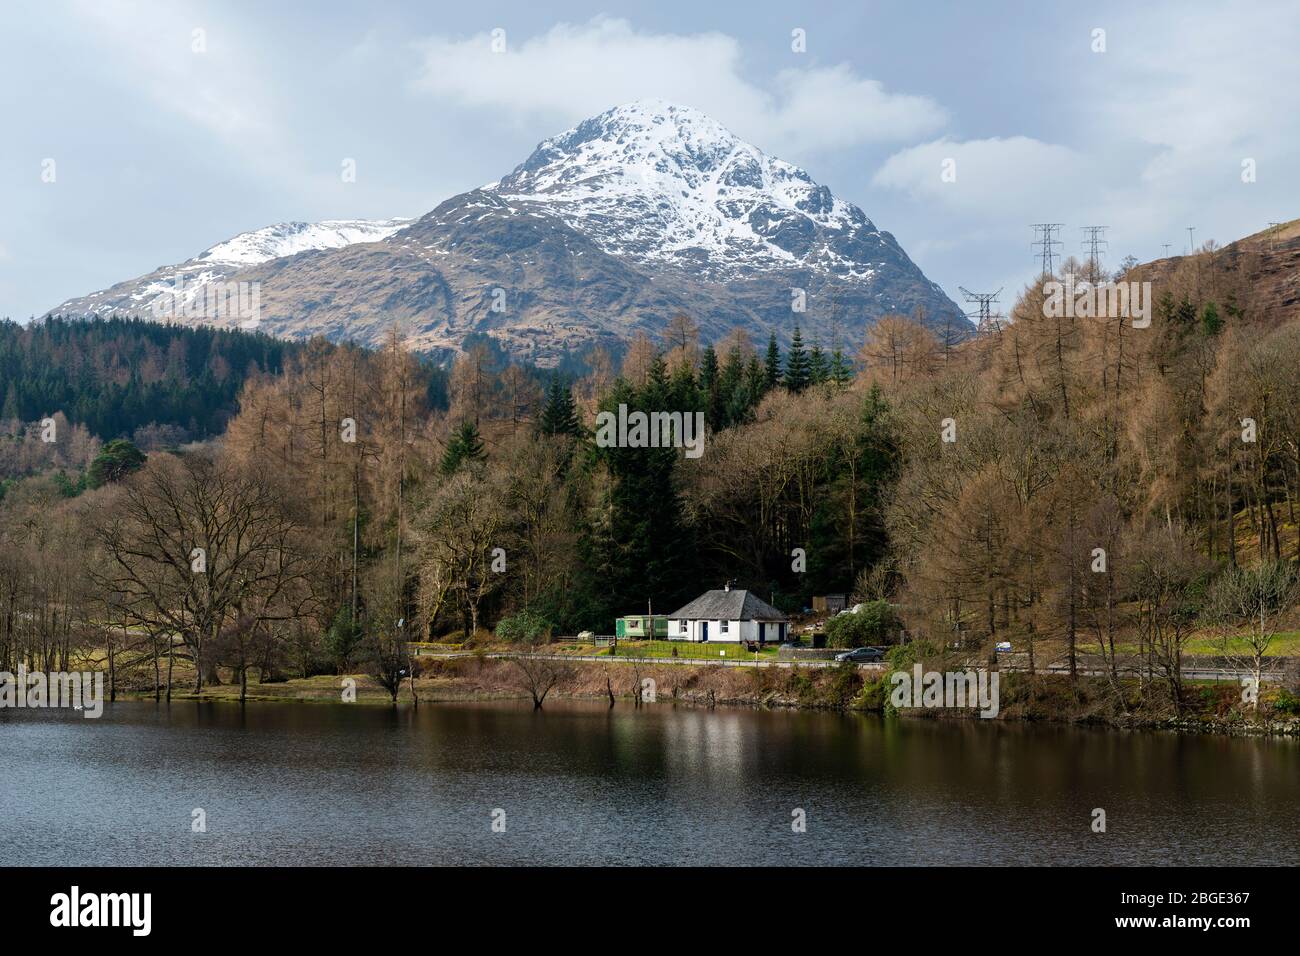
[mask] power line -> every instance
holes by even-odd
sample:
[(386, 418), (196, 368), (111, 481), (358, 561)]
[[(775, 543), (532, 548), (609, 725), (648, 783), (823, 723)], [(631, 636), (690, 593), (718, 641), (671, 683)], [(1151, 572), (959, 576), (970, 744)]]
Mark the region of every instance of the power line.
[(1043, 274), (1054, 275), (1054, 261), (1062, 244), (1056, 237), (1063, 224), (1057, 223), (1038, 223), (1031, 224), (1035, 232), (1035, 240), (1032, 245), (1039, 248), (1039, 255)]
[(994, 326), (991, 305), (996, 301), (1001, 289), (991, 293), (975, 293), (959, 286), (960, 291), (967, 302), (979, 304), (975, 313), (967, 313), (968, 317), (978, 317), (977, 327), (979, 331), (985, 331)]
[(1083, 246), (1088, 249), (1089, 256), (1090, 276), (1094, 281), (1100, 277), (1100, 258), (1102, 254), (1102, 247), (1108, 247), (1108, 242), (1104, 237), (1105, 232), (1108, 227), (1103, 225), (1080, 227), (1084, 235)]

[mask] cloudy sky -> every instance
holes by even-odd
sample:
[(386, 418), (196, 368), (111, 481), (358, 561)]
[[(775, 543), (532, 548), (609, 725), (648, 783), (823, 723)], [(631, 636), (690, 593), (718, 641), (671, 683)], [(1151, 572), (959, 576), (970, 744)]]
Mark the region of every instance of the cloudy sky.
[[(1108, 224), (1109, 263), (1185, 252), (1189, 233), (1224, 243), (1300, 214), (1300, 109), (1300, 5), (1294, 2), (1168, 3), (887, 2), (817, 3), (657, 0), (655, 4), (543, 2), (129, 2), (125, 0), (8, 0), (0, 15), (0, 314), (25, 319), (70, 298), (184, 259), (231, 235), (278, 221), (420, 215), (451, 195), (500, 177), (525, 158), (538, 141), (618, 103), (653, 96), (700, 108), (763, 150), (796, 163), (895, 235), (926, 273), (958, 300), (958, 284), (981, 291), (1005, 287), (1004, 304), (1035, 274), (1030, 222), (1061, 222), (1066, 253), (1080, 253), (1081, 225)], [(344, 182), (339, 169), (346, 158), (356, 161), (356, 182)], [(504, 31), (505, 53), (491, 50), (496, 30)]]

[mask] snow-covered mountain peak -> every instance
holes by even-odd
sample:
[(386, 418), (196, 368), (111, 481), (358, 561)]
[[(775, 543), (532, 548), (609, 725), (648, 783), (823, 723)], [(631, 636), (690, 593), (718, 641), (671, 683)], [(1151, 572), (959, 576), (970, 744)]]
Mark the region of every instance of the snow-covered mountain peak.
[[(759, 341), (774, 333), (784, 340), (798, 323), (807, 341), (849, 341), (882, 314), (918, 315), (947, 336), (951, 323), (964, 321), (957, 306), (911, 261), (892, 236), (798, 167), (767, 154), (700, 111), (661, 100), (642, 100), (615, 107), (539, 144), (525, 161), (502, 179), (449, 198), (416, 220), (287, 222), (240, 234), (188, 260), (67, 302), (54, 311), (72, 315), (123, 313), (150, 316), (158, 303), (185, 314), (214, 283), (247, 283), (257, 289), (263, 330), (299, 339), (317, 335), (379, 344), (394, 321), (405, 323), (417, 349), (458, 350), (470, 333), (489, 333), (512, 353), (549, 365), (595, 344), (611, 347), (680, 313), (696, 318), (706, 339), (719, 341), (739, 326)], [(795, 290), (806, 314), (792, 314)]]
[(838, 200), (799, 167), (767, 155), (700, 111), (659, 100), (643, 100), (615, 107), (541, 143), (527, 160), (489, 190), (512, 204), (526, 204), (530, 209), (560, 216), (569, 225), (593, 237), (607, 252), (650, 260), (689, 260), (693, 266), (725, 275), (759, 260), (833, 268), (837, 261), (814, 234), (839, 234), (854, 227), (874, 232), (874, 227), (857, 208)]

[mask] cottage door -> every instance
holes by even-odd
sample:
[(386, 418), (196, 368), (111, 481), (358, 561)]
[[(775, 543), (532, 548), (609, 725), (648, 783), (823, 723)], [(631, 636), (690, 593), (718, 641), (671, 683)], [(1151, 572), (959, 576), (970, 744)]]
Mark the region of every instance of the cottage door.
[(701, 631), (701, 642), (707, 642), (709, 639), (709, 621), (702, 621), (700, 625)]

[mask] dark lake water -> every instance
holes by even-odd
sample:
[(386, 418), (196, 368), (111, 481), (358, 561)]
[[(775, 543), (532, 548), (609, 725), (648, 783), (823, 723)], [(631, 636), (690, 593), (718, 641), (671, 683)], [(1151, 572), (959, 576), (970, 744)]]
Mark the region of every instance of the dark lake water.
[[(540, 714), (516, 703), (424, 704), (416, 711), (362, 705), (141, 703), (110, 704), (98, 722), (68, 712), (0, 711), (0, 841), (27, 864), (866, 864), (1296, 864), (1300, 859), (1300, 745), (1297, 741), (1127, 733), (981, 722), (887, 721), (858, 715), (687, 708), (553, 702)], [(1106, 810), (1106, 834), (1090, 830), (1093, 808)], [(207, 833), (190, 832), (195, 807), (206, 812)], [(806, 812), (807, 832), (791, 831), (795, 809)], [(504, 810), (505, 832), (492, 832), (492, 812)]]

